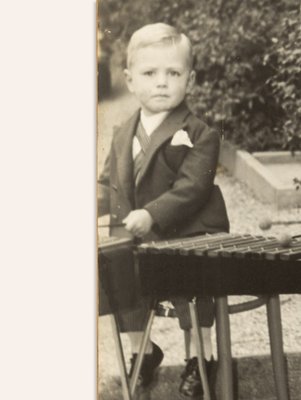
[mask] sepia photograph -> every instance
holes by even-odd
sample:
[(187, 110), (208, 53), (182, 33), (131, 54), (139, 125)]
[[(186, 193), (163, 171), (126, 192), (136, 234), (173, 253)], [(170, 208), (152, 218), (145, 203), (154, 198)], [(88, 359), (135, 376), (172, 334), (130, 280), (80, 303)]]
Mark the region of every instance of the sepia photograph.
[(96, 20), (97, 108), (97, 249), (98, 263), (97, 320), (97, 400), (301, 400), (301, 4), (300, 0), (97, 0)]

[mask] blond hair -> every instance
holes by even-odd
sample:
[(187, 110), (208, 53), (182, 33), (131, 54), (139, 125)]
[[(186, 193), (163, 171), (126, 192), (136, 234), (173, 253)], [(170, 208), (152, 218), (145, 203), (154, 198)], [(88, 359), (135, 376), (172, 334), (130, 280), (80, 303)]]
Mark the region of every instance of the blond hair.
[(182, 44), (186, 46), (187, 50), (187, 57), (188, 65), (191, 70), (192, 66), (193, 60), (192, 50), (192, 46), (190, 40), (185, 34), (177, 32), (176, 28), (164, 23), (156, 23), (152, 24), (146, 25), (134, 32), (130, 39), (127, 49), (127, 66), (129, 69), (133, 62), (133, 58), (135, 53), (138, 49), (146, 47), (160, 44), (165, 45), (175, 45)]

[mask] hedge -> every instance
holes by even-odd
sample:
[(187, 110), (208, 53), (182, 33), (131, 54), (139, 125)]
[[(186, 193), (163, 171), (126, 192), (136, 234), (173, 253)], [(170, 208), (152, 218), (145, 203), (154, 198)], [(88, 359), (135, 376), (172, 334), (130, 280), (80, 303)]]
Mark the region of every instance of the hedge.
[(174, 25), (189, 36), (193, 44), (195, 56), (195, 68), (197, 75), (197, 83), (188, 100), (190, 105), (197, 115), (219, 131), (221, 135), (243, 148), (250, 151), (274, 150), (288, 148), (294, 151), (301, 146), (301, 47), (300, 0), (195, 0), (154, 0), (146, 3), (141, 0), (101, 0), (103, 11), (102, 27), (111, 45), (118, 43), (123, 51), (130, 36), (135, 30), (147, 23), (164, 22)]

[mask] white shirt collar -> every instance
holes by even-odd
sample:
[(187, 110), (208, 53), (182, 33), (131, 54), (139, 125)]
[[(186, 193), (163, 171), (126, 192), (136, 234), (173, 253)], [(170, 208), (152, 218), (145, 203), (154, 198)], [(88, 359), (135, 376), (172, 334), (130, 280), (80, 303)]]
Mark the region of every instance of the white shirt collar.
[(141, 110), (140, 117), (141, 122), (148, 136), (149, 135), (150, 136), (154, 131), (163, 121), (167, 116), (169, 113), (169, 111), (161, 112), (150, 116), (146, 116), (143, 111), (144, 110)]

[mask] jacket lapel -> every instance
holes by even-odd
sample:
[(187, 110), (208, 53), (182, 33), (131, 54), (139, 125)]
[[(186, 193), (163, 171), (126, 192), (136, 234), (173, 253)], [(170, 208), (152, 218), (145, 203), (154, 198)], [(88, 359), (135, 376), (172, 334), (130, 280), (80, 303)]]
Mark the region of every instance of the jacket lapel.
[(183, 128), (184, 121), (186, 117), (190, 112), (184, 101), (174, 110), (170, 114), (151, 135), (151, 140), (144, 159), (143, 164), (139, 173), (139, 177), (136, 183), (137, 187), (143, 179), (153, 157), (160, 146), (173, 136), (177, 130)]
[(116, 151), (117, 169), (117, 173), (122, 187), (124, 191), (126, 196), (132, 204), (134, 197), (133, 169), (132, 146), (133, 139), (140, 116), (140, 110), (137, 110), (134, 114), (120, 129), (116, 135), (114, 141), (114, 146)]

